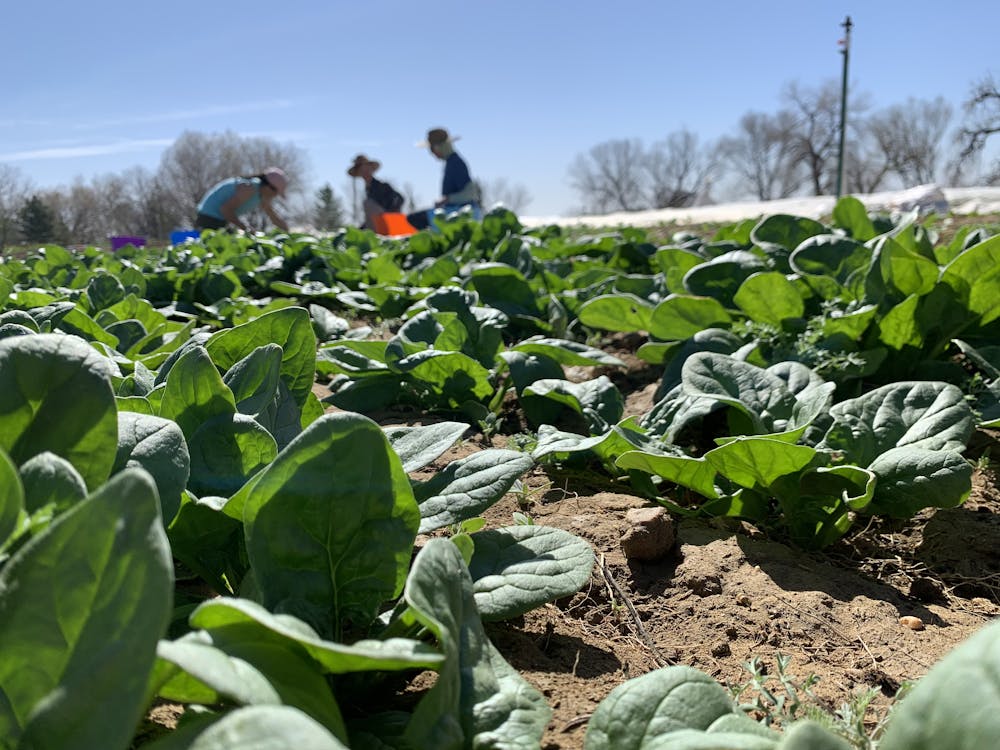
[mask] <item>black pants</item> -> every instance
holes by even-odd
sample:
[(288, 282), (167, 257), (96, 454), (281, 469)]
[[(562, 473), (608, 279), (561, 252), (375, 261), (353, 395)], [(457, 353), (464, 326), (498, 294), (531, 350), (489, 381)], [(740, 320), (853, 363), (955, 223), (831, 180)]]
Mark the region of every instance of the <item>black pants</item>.
[(196, 216), (195, 228), (200, 229), (209, 229), (216, 230), (224, 228), (228, 225), (225, 220), (221, 219), (201, 213)]
[(415, 229), (420, 230), (427, 229), (429, 225), (428, 214), (429, 209), (426, 209), (414, 212), (407, 215), (407, 220)]

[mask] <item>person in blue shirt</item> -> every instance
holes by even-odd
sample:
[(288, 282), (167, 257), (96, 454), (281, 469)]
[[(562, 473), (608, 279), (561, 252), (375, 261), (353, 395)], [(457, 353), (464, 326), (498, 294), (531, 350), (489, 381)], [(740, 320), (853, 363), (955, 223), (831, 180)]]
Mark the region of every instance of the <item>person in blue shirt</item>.
[(288, 181), (284, 171), (276, 167), (270, 167), (261, 173), (253, 176), (229, 178), (218, 183), (208, 190), (198, 206), (195, 227), (199, 229), (221, 229), (230, 225), (247, 232), (248, 228), (241, 218), (259, 207), (277, 227), (285, 231), (289, 229), (287, 222), (279, 215), (274, 207), (273, 202), (276, 197), (285, 197)]
[(474, 214), (479, 212), (479, 190), (477, 184), (472, 180), (467, 164), (454, 149), (453, 142), (458, 136), (453, 137), (443, 128), (434, 128), (428, 131), (426, 140), (418, 145), (427, 147), (435, 157), (445, 162), (445, 166), (442, 184), (441, 195), (435, 203), (435, 208), (418, 211), (407, 215), (408, 222), (416, 229), (424, 229), (431, 225), (431, 220), (436, 209), (443, 209), (446, 213), (468, 206), (473, 208)]

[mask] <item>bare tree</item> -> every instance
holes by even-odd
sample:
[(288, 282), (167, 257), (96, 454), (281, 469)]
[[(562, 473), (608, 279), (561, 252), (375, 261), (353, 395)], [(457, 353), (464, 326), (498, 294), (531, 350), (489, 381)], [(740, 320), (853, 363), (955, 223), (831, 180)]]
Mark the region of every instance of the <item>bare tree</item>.
[(85, 182), (79, 175), (69, 187), (47, 191), (42, 194), (42, 199), (54, 214), (62, 228), (60, 240), (80, 244), (96, 244), (105, 239), (110, 233), (105, 231), (103, 218), (100, 212), (100, 201), (96, 190)]
[(885, 158), (891, 172), (900, 178), (905, 185), (928, 184), (936, 179), (942, 154), (942, 143), (952, 115), (952, 107), (940, 96), (933, 100), (920, 100), (910, 97), (906, 103), (891, 106), (873, 115), (869, 120), (869, 127)]
[(93, 178), (88, 184), (79, 175), (69, 187), (47, 191), (43, 197), (64, 229), (63, 233), (67, 242), (95, 244), (102, 242), (110, 235), (130, 235), (138, 233), (136, 199), (123, 175), (109, 174)]
[(133, 200), (134, 226), (129, 232), (142, 236), (164, 239), (168, 237), (171, 231), (186, 224), (186, 211), (178, 213), (175, 208), (168, 189), (162, 177), (141, 167), (133, 167), (125, 171), (122, 176)]
[(113, 235), (134, 235), (165, 239), (172, 229), (186, 222), (184, 217), (170, 212), (171, 198), (155, 175), (142, 168), (135, 167), (118, 174), (108, 174), (95, 177), (88, 183), (78, 176), (70, 186), (48, 191), (42, 196), (58, 220), (65, 241), (76, 243), (98, 243)]
[(491, 207), (496, 204), (501, 204), (506, 208), (518, 214), (524, 211), (533, 199), (526, 186), (520, 183), (509, 183), (506, 178), (501, 177), (491, 180), (479, 180), (481, 192), (481, 202), (484, 207)]
[(13, 242), (17, 235), (17, 217), (31, 188), (29, 182), (16, 167), (0, 164), (0, 249)]
[(685, 129), (673, 133), (651, 147), (644, 162), (649, 184), (649, 201), (654, 208), (682, 207), (692, 205), (700, 195), (707, 193), (708, 182), (716, 165), (713, 147), (700, 147), (697, 134)]
[(173, 196), (171, 209), (178, 215), (193, 220), (197, 204), (208, 189), (219, 181), (233, 176), (255, 174), (270, 166), (279, 166), (287, 173), (291, 192), (302, 192), (305, 174), (306, 160), (303, 150), (291, 144), (281, 144), (269, 138), (244, 138), (231, 131), (218, 134), (208, 134), (186, 131), (162, 155), (158, 175), (167, 191)]
[(637, 139), (623, 139), (604, 142), (592, 147), (588, 153), (577, 155), (569, 170), (570, 184), (579, 194), (586, 208), (601, 213), (617, 210), (631, 211), (644, 207), (645, 182), (643, 165), (645, 154), (641, 141)]
[(724, 154), (743, 187), (748, 189), (761, 201), (791, 196), (802, 186), (804, 175), (797, 153), (794, 133), (796, 122), (794, 114), (787, 110), (783, 110), (773, 115), (757, 112), (748, 112), (740, 119), (738, 135), (726, 138), (720, 143), (720, 151)]
[(99, 216), (105, 233), (113, 235), (133, 235), (139, 233), (138, 201), (125, 174), (109, 174), (93, 178), (90, 184), (96, 195)]
[(830, 192), (830, 187), (835, 177), (830, 163), (836, 160), (839, 137), (840, 92), (836, 82), (830, 81), (816, 89), (803, 88), (796, 82), (787, 85), (783, 97), (790, 107), (796, 119), (794, 138), (796, 154), (804, 163), (808, 172), (813, 194), (819, 196)]
[(868, 126), (867, 121), (863, 121), (854, 128), (856, 134), (845, 143), (843, 192), (850, 193), (867, 194), (877, 191), (882, 185), (889, 173), (889, 165), (884, 154)]
[[(842, 94), (840, 83), (832, 79), (815, 88), (802, 87), (798, 82), (787, 83), (782, 96), (795, 120), (792, 136), (795, 144), (795, 156), (805, 165), (812, 192), (816, 195), (831, 194), (834, 190), (839, 141), (841, 98)], [(867, 96), (861, 95), (852, 97), (848, 104), (847, 128), (854, 137), (858, 137), (859, 128), (863, 120), (862, 116), (868, 107)]]
[[(110, 235), (138, 235), (165, 239), (172, 229), (191, 224), (200, 198), (216, 182), (233, 176), (256, 174), (271, 166), (280, 166), (289, 177), (289, 202), (307, 196), (304, 182), (307, 170), (305, 153), (299, 147), (260, 137), (244, 138), (230, 131), (218, 135), (189, 132), (184, 133), (164, 152), (156, 174), (137, 167), (118, 174), (109, 174), (93, 178), (88, 183), (78, 176), (70, 186), (40, 193), (39, 198), (55, 214), (61, 241), (96, 244)], [(0, 164), (0, 247), (9, 242), (16, 226), (13, 220), (30, 190), (16, 169)], [(253, 226), (263, 228), (263, 217), (250, 219)]]
[[(983, 153), (987, 140), (992, 136), (1000, 132), (1000, 89), (993, 77), (988, 75), (973, 85), (969, 98), (964, 102), (965, 119), (959, 134), (961, 140), (962, 148), (959, 158), (963, 161), (970, 161)], [(986, 183), (991, 185), (1000, 183), (1000, 158), (992, 166), (989, 173), (985, 178)]]

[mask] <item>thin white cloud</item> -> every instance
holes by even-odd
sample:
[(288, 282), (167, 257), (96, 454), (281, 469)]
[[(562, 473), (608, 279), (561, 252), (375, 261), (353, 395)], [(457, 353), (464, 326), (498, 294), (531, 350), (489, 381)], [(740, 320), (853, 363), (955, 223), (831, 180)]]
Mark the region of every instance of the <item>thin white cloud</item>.
[(309, 131), (256, 131), (252, 132), (240, 132), (239, 135), (245, 138), (266, 138), (277, 141), (290, 141), (294, 142), (315, 140), (319, 135), (318, 133)]
[(183, 109), (157, 113), (132, 115), (125, 117), (93, 121), (78, 122), (75, 127), (89, 129), (124, 125), (196, 120), (219, 116), (286, 109), (293, 105), (292, 100), (278, 99), (227, 105), (216, 105), (192, 109)]
[[(146, 114), (138, 114), (125, 117), (91, 120), (74, 119), (72, 123), (65, 123), (75, 130), (88, 130), (126, 125), (145, 124), (194, 120), (237, 114), (280, 110), (292, 107), (295, 102), (285, 99), (276, 99), (225, 105), (215, 105), (198, 108), (182, 109)], [(58, 122), (51, 119), (25, 118), (0, 119), (0, 128), (31, 128), (56, 126)]]
[(378, 140), (350, 139), (339, 139), (335, 142), (338, 146), (357, 149), (369, 149), (382, 147), (384, 145), (382, 141)]
[(46, 127), (53, 125), (53, 121), (44, 119), (0, 119), (0, 127), (7, 128), (23, 128)]
[(143, 139), (141, 140), (126, 140), (109, 143), (30, 149), (0, 154), (0, 162), (9, 162), (39, 160), (67, 159), (143, 151), (168, 146), (173, 143), (173, 139)]

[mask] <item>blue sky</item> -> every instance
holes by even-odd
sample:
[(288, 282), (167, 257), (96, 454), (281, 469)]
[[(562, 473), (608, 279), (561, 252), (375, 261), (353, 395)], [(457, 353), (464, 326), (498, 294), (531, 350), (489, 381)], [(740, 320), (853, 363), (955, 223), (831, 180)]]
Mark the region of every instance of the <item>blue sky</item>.
[(995, 30), (1000, 27), (1000, 3), (867, 0), (854, 6), (820, 0), (763, 2), (508, 1), (368, 2), (124, 2), (120, 0), (52, 5), (11, 0), (4, 8), (6, 74), (0, 104), (0, 162), (15, 166), (37, 186), (50, 187), (138, 165), (156, 169), (162, 150), (185, 130), (265, 135), (300, 146), (309, 154), (311, 187), (329, 181), (342, 194), (347, 186), (346, 168), (358, 151), (383, 162), (381, 176), (399, 185), (407, 181), (428, 202), (438, 194), (441, 166), (424, 150), (413, 147), (429, 127), (441, 125), (462, 136), (458, 146), (476, 177), (522, 183), (533, 197), (528, 214), (559, 214), (580, 203), (568, 183), (567, 170), (574, 157), (602, 141), (635, 136), (650, 144), (679, 129), (690, 128), (707, 140), (732, 132), (740, 116), (749, 110), (776, 111), (783, 85), (793, 80), (810, 87), (840, 76), (842, 59), (837, 44), (845, 14), (852, 16), (851, 82), (878, 106), (941, 95), (958, 107), (974, 80), (989, 72), (1000, 76)]

